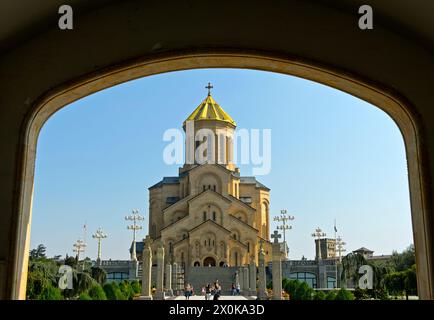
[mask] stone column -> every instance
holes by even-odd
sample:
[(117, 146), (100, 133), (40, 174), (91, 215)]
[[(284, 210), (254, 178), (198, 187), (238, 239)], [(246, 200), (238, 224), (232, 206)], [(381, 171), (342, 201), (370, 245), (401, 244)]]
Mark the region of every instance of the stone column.
[(160, 300), (164, 300), (165, 298), (164, 285), (164, 249), (162, 241), (160, 240), (158, 244), (157, 251), (157, 280), (155, 298)]
[(172, 283), (172, 265), (168, 263), (166, 266), (165, 281), (165, 287), (167, 295), (172, 296), (173, 296)]
[(250, 259), (249, 270), (249, 295), (255, 296), (257, 295), (256, 282), (256, 270), (255, 257), (253, 256), (252, 255)]
[(136, 261), (130, 261), (128, 262), (129, 268), (129, 279), (132, 280), (137, 280), (138, 274), (138, 269), (139, 263), (136, 259)]
[(172, 265), (172, 288), (175, 295), (177, 295), (177, 291), (179, 290), (178, 285), (178, 271), (179, 273), (178, 266), (178, 265), (175, 261)]
[(318, 284), (317, 282), (318, 288), (327, 288), (327, 279), (326, 266), (323, 259), (317, 261), (318, 265)]
[(273, 244), (272, 245), (272, 272), (273, 294), (273, 300), (282, 300), (282, 274), (281, 257), (281, 253), (280, 248), (281, 246), (276, 237), (275, 236)]
[(263, 247), (263, 241), (261, 240), (260, 244), (260, 248), (258, 254), (258, 299), (260, 300), (264, 300), (268, 299), (268, 297), (266, 289), (266, 282), (265, 261), (265, 253)]
[(152, 240), (148, 234), (144, 240), (143, 258), (142, 271), (142, 290), (141, 295), (139, 299), (142, 300), (152, 300), (151, 285), (151, 281), (152, 259), (152, 251), (151, 246)]
[(235, 281), (234, 279), (235, 283), (234, 281), (235, 287), (240, 281), (240, 277), (239, 270), (236, 270), (235, 277)]
[(243, 273), (244, 271), (243, 267), (239, 267), (238, 270), (238, 282), (234, 284), (236, 285), (239, 284), (240, 286), (240, 290), (243, 290), (244, 286), (244, 277)]
[(245, 266), (242, 267), (243, 271), (243, 286), (241, 288), (243, 295), (248, 295), (249, 293), (249, 269)]

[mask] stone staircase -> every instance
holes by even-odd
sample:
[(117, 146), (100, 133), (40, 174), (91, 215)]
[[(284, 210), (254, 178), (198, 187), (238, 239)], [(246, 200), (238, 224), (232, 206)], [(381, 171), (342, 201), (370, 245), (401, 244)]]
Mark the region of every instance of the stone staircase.
[(187, 271), (186, 277), (186, 281), (192, 284), (196, 295), (201, 295), (201, 289), (208, 283), (213, 284), (217, 280), (218, 280), (222, 290), (221, 295), (230, 295), (231, 287), (232, 283), (235, 283), (235, 276), (237, 269), (236, 267), (190, 267)]

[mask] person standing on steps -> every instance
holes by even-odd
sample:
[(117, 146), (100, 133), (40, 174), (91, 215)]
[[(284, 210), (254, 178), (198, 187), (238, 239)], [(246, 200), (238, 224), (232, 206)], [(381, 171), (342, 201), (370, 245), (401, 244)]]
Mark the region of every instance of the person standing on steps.
[(211, 296), (212, 288), (211, 289), (211, 285), (212, 284), (208, 283), (205, 288), (205, 300), (210, 300)]

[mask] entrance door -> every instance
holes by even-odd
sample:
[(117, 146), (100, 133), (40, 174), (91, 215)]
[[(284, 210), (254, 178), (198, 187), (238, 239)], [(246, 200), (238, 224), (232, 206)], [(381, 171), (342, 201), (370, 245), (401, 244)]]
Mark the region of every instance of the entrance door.
[(204, 261), (203, 266), (207, 267), (208, 266), (216, 266), (216, 260), (212, 257), (208, 257), (204, 259)]

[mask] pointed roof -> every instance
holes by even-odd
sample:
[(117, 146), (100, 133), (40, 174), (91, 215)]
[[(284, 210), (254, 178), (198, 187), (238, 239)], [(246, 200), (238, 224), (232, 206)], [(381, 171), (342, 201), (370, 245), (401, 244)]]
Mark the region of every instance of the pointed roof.
[(212, 97), (210, 93), (208, 95), (202, 102), (183, 123), (184, 127), (187, 121), (192, 121), (207, 120), (222, 121), (230, 124), (235, 127), (236, 125), (235, 121), (226, 113), (223, 109)]

